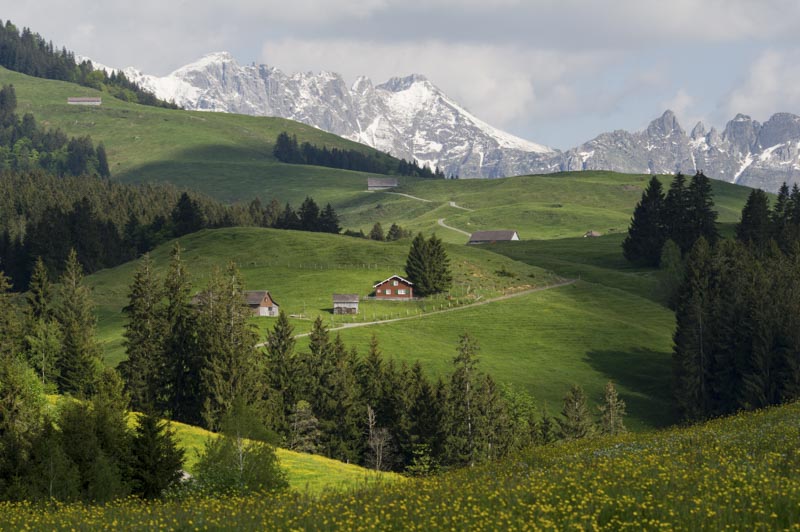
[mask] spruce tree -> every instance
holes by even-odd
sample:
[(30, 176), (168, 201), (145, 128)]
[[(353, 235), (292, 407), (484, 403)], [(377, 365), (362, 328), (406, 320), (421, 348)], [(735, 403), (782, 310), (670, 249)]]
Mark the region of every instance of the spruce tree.
[(13, 302), (12, 286), (9, 278), (5, 276), (4, 272), (0, 270), (0, 358), (15, 356), (19, 355), (21, 351), (20, 346), (20, 337), (21, 333), (19, 319), (16, 306)]
[(382, 226), (380, 222), (376, 222), (370, 231), (369, 236), (370, 240), (381, 241), (386, 241)]
[(687, 257), (684, 281), (679, 292), (676, 313), (677, 327), (674, 336), (673, 364), (674, 382), (673, 388), (678, 412), (683, 419), (692, 420), (700, 419), (710, 411), (710, 400), (711, 388), (710, 375), (713, 363), (711, 350), (712, 330), (709, 330), (712, 300), (712, 277), (711, 252), (706, 239), (700, 238)]
[(431, 285), (434, 293), (440, 293), (448, 291), (452, 285), (452, 274), (450, 270), (450, 263), (443, 242), (434, 234), (429, 239), (427, 245), (428, 258), (430, 265), (429, 269), (431, 278)]
[(202, 373), (203, 417), (208, 427), (215, 428), (237, 400), (248, 408), (259, 408), (265, 391), (263, 372), (255, 346), (258, 339), (249, 320), (251, 312), (244, 300), (241, 277), (235, 264), (230, 262), (225, 272), (214, 271), (207, 290), (199, 296), (200, 309), (198, 319), (200, 348), (204, 358)]
[(660, 181), (654, 176), (650, 181), (634, 211), (627, 237), (622, 243), (624, 256), (628, 261), (647, 266), (658, 266), (661, 252), (665, 239), (665, 212), (663, 191)]
[(667, 239), (672, 239), (681, 249), (682, 254), (688, 253), (694, 242), (691, 219), (689, 215), (690, 207), (690, 201), (689, 192), (686, 187), (686, 178), (680, 171), (673, 179), (664, 201), (664, 225)]
[(573, 385), (565, 396), (561, 413), (562, 417), (557, 420), (559, 427), (560, 435), (563, 439), (570, 440), (585, 438), (593, 435), (595, 430), (595, 426), (590, 414), (585, 393), (581, 387), (577, 385)]
[(434, 292), (430, 272), (428, 244), (422, 233), (418, 233), (411, 243), (405, 266), (406, 278), (414, 284), (414, 292), (420, 296), (426, 296)]
[(329, 202), (322, 211), (319, 218), (319, 230), (326, 233), (337, 234), (341, 232), (341, 227), (339, 224), (339, 219), (337, 214)]
[(107, 156), (104, 145), (102, 142), (98, 144), (96, 151), (97, 159), (98, 172), (101, 177), (108, 178), (111, 176)]
[(298, 215), (300, 219), (300, 229), (304, 231), (315, 232), (320, 231), (320, 211), (318, 206), (311, 197), (307, 196), (301, 205), (299, 209)]
[(161, 306), (163, 296), (159, 280), (154, 272), (152, 259), (147, 253), (139, 263), (129, 290), (127, 306), (122, 309), (127, 318), (124, 335), (127, 360), (120, 365), (120, 371), (131, 396), (132, 404), (135, 409), (151, 413), (158, 412), (166, 401), (166, 378), (167, 358), (164, 351), (166, 328)]
[(691, 224), (692, 245), (698, 238), (703, 237), (711, 247), (718, 241), (720, 237), (717, 225), (717, 212), (713, 210), (713, 193), (710, 181), (702, 172), (697, 172), (693, 177), (688, 189), (689, 203), (689, 217)]
[(624, 401), (619, 398), (616, 389), (610, 380), (605, 387), (603, 404), (597, 407), (601, 414), (599, 426), (600, 432), (605, 435), (614, 435), (626, 432), (623, 419), (626, 414), (626, 406)]
[(319, 428), (319, 421), (315, 416), (308, 401), (302, 400), (296, 403), (292, 408), (290, 417), (288, 445), (289, 449), (299, 452), (313, 454), (317, 452), (319, 442), (321, 435)]
[(678, 246), (673, 240), (669, 239), (663, 245), (660, 261), (660, 269), (658, 273), (658, 278), (661, 296), (663, 300), (669, 308), (674, 310), (677, 303), (678, 292), (684, 276), (684, 266), (680, 250)]
[(47, 321), (53, 319), (53, 288), (49, 278), (47, 270), (41, 257), (37, 257), (32, 273), (27, 297), (28, 305), (28, 312), (31, 320), (43, 320)]
[(187, 423), (199, 424), (201, 420), (200, 413), (202, 407), (201, 388), (200, 389), (202, 360), (198, 344), (195, 311), (190, 305), (191, 281), (185, 263), (182, 259), (180, 245), (176, 242), (172, 247), (169, 265), (164, 281), (165, 306), (164, 311), (164, 337), (163, 352), (166, 360), (165, 377), (167, 383), (166, 392), (167, 398), (166, 405), (174, 418)]
[(270, 388), (278, 395), (284, 418), (288, 418), (296, 404), (296, 398), (299, 392), (297, 384), (297, 371), (294, 353), (294, 347), (296, 342), (294, 338), (294, 328), (289, 322), (286, 313), (281, 309), (277, 320), (273, 328), (267, 335), (266, 348), (266, 380)]
[(78, 395), (89, 395), (94, 392), (98, 380), (101, 364), (100, 355), (95, 338), (95, 318), (89, 290), (83, 283), (83, 269), (78, 261), (74, 248), (69, 254), (65, 267), (65, 271), (60, 280), (60, 292), (59, 305), (56, 309), (55, 316), (61, 328), (63, 340), (63, 348), (59, 361), (59, 390), (64, 393), (70, 393)]
[(770, 222), (770, 214), (767, 196), (761, 189), (754, 189), (749, 195), (746, 203), (742, 210), (740, 223), (736, 227), (736, 239), (755, 248), (757, 251), (765, 250), (770, 238), (775, 234)]
[(147, 499), (159, 498), (166, 490), (178, 484), (182, 478), (183, 473), (184, 451), (178, 445), (175, 436), (168, 423), (160, 420), (155, 416), (144, 414), (139, 417), (137, 428), (131, 442), (131, 470), (132, 490), (134, 494)]
[(445, 434), (444, 451), (448, 463), (455, 465), (474, 465), (479, 458), (478, 453), (477, 441), (478, 429), (477, 425), (478, 405), (477, 397), (479, 377), (477, 369), (477, 354), (479, 347), (473, 337), (466, 333), (459, 337), (458, 353), (453, 360), (454, 371), (451, 375), (448, 391), (444, 422), (445, 426)]

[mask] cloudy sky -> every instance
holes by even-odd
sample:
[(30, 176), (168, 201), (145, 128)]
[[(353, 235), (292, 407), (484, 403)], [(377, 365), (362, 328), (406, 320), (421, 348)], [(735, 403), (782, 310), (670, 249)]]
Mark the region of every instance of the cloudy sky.
[(117, 67), (133, 66), (147, 73), (163, 75), (212, 51), (230, 51), (240, 63), (263, 63), (288, 71), (337, 71), (350, 81), (363, 74), (380, 83), (391, 76), (421, 73), (485, 121), (531, 140), (558, 148), (570, 148), (604, 131), (619, 129), (639, 130), (669, 107), (675, 111), (687, 131), (699, 120), (721, 127), (739, 111), (762, 121), (777, 111), (800, 112), (800, 3), (796, 0), (582, 0), (226, 0), (140, 0), (135, 2), (114, 0), (39, 0), (8, 2), (0, 16), (104, 64)]

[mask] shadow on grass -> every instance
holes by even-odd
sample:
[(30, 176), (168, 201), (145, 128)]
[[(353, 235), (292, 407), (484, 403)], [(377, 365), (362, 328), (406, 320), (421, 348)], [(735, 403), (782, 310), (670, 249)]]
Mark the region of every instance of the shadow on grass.
[(627, 391), (620, 390), (620, 395), (625, 402), (629, 416), (647, 420), (654, 426), (666, 426), (676, 422), (671, 402), (671, 380), (672, 376), (671, 355), (666, 352), (635, 348), (629, 351), (618, 351), (596, 350), (587, 352), (586, 360), (595, 370), (601, 372), (609, 379)]

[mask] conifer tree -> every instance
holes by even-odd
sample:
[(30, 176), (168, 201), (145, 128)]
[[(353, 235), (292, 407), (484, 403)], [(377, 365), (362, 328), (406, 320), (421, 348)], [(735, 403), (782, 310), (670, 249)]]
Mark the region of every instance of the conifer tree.
[(660, 270), (658, 274), (661, 296), (669, 308), (674, 310), (677, 303), (678, 292), (684, 276), (684, 266), (680, 250), (677, 244), (673, 240), (669, 239), (663, 245), (660, 261)]
[(622, 243), (624, 256), (628, 261), (649, 266), (658, 266), (661, 252), (665, 239), (665, 212), (663, 191), (660, 181), (654, 176), (650, 181), (634, 211), (627, 237)]
[(563, 439), (570, 440), (585, 438), (594, 434), (595, 427), (588, 408), (586, 395), (581, 387), (577, 385), (573, 385), (565, 396), (561, 413), (562, 417), (557, 420), (559, 427), (560, 435)]
[(298, 215), (300, 219), (300, 229), (304, 231), (315, 232), (320, 231), (320, 211), (318, 206), (311, 197), (307, 196), (301, 205), (299, 209)]
[(288, 444), (290, 449), (298, 452), (309, 453), (313, 454), (317, 452), (319, 440), (321, 436), (318, 419), (315, 416), (308, 401), (302, 400), (294, 404), (290, 418), (290, 423)]
[(296, 398), (298, 394), (296, 361), (294, 355), (294, 347), (296, 342), (294, 338), (294, 328), (289, 322), (285, 312), (281, 309), (277, 320), (273, 328), (267, 335), (266, 348), (266, 380), (271, 390), (279, 396), (278, 401), (282, 410), (284, 419), (288, 419), (292, 414), (292, 410), (296, 405)]
[(27, 296), (28, 306), (28, 312), (31, 320), (43, 320), (48, 321), (53, 318), (53, 288), (49, 278), (47, 270), (41, 257), (37, 257), (33, 270)]
[(689, 192), (686, 187), (686, 178), (680, 171), (673, 179), (664, 201), (664, 222), (667, 239), (672, 239), (681, 249), (682, 254), (687, 253), (694, 243), (691, 219), (689, 215), (690, 203)]
[(319, 230), (326, 233), (337, 234), (341, 232), (341, 227), (339, 224), (339, 219), (337, 214), (329, 202), (322, 211), (319, 220)]
[(55, 314), (61, 328), (63, 339), (63, 349), (59, 358), (59, 388), (61, 392), (79, 395), (89, 395), (94, 392), (98, 379), (101, 364), (99, 351), (95, 339), (95, 318), (88, 288), (83, 284), (83, 271), (74, 249), (69, 253), (64, 272), (60, 280), (60, 293), (59, 304)]
[(624, 401), (619, 398), (616, 389), (610, 380), (605, 387), (603, 404), (597, 407), (601, 414), (599, 426), (601, 434), (608, 435), (614, 435), (626, 432), (623, 419), (626, 414), (626, 406)]
[[(749, 195), (746, 203), (742, 210), (740, 223), (736, 227), (736, 239), (759, 250), (765, 250), (771, 236), (775, 233), (770, 223), (770, 215), (768, 201), (766, 194), (761, 189), (754, 189)], [(781, 208), (785, 212), (785, 206)], [(786, 191), (788, 196), (788, 187)]]
[(111, 176), (106, 152), (103, 142), (98, 144), (96, 151), (98, 171), (98, 173), (101, 177), (108, 178)]
[(160, 420), (155, 416), (144, 414), (139, 418), (137, 427), (131, 443), (131, 456), (132, 460), (131, 471), (132, 489), (133, 493), (146, 499), (159, 498), (165, 490), (177, 485), (182, 478), (182, 470), (184, 459), (184, 450), (178, 447), (175, 435), (168, 423)]
[(689, 217), (691, 221), (691, 226), (692, 244), (701, 237), (705, 239), (711, 247), (716, 244), (720, 237), (717, 225), (717, 212), (713, 210), (713, 197), (711, 184), (709, 178), (705, 176), (702, 172), (697, 172), (693, 177), (688, 189), (689, 203)]
[(16, 306), (12, 300), (11, 283), (9, 278), (5, 275), (3, 271), (0, 271), (0, 358), (4, 358), (14, 356), (20, 354), (20, 326)]
[(167, 382), (166, 391), (168, 408), (174, 418), (189, 423), (199, 424), (202, 404), (201, 391), (201, 373), (202, 360), (197, 340), (195, 312), (188, 301), (191, 291), (191, 281), (185, 263), (182, 259), (180, 245), (176, 241), (171, 251), (170, 261), (164, 282), (165, 305), (164, 310), (164, 326), (165, 330), (163, 350), (166, 361), (165, 375)]
[(702, 237), (697, 242), (687, 258), (685, 278), (679, 293), (676, 314), (677, 327), (674, 336), (673, 364), (674, 378), (674, 393), (679, 414), (682, 418), (690, 420), (700, 419), (705, 413), (710, 411), (709, 401), (711, 389), (710, 375), (712, 370), (711, 331), (709, 327), (711, 320), (711, 278), (712, 274), (711, 253), (707, 241)]
[(160, 304), (163, 296), (160, 286), (160, 282), (153, 270), (153, 263), (149, 254), (145, 254), (134, 273), (133, 281), (129, 289), (128, 304), (123, 310), (127, 318), (124, 335), (124, 344), (127, 354), (127, 360), (120, 365), (120, 370), (135, 409), (151, 413), (157, 412), (167, 399), (165, 389), (167, 385), (165, 379), (167, 363), (164, 351), (166, 328)]
[(448, 291), (452, 284), (452, 275), (450, 269), (450, 263), (442, 241), (434, 234), (429, 239), (427, 245), (428, 258), (430, 265), (431, 284), (434, 293), (440, 293)]
[(453, 360), (454, 370), (451, 375), (447, 398), (447, 404), (445, 412), (445, 434), (444, 453), (450, 464), (473, 465), (478, 460), (477, 435), (478, 427), (476, 426), (478, 409), (477, 392), (479, 377), (477, 369), (477, 358), (478, 346), (476, 342), (469, 334), (460, 335), (457, 355)]
[(433, 287), (431, 283), (430, 273), (428, 244), (421, 231), (412, 241), (407, 258), (405, 269), (407, 279), (414, 284), (414, 292), (420, 296), (424, 296), (433, 293)]
[(380, 222), (376, 222), (370, 231), (369, 236), (370, 240), (381, 241), (386, 241), (382, 226)]
[(199, 342), (204, 361), (202, 372), (202, 387), (204, 400), (203, 417), (208, 427), (216, 428), (225, 414), (231, 410), (235, 401), (240, 401), (248, 408), (259, 408), (265, 391), (263, 380), (263, 368), (259, 363), (256, 348), (257, 337), (249, 320), (251, 312), (244, 299), (240, 274), (234, 263), (230, 263), (224, 273), (214, 271), (207, 290), (199, 296), (200, 309), (198, 318)]

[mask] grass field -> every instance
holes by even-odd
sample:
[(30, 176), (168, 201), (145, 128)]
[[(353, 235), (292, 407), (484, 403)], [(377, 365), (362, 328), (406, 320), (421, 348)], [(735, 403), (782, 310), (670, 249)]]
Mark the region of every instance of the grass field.
[(691, 427), (542, 446), (500, 462), (416, 480), (368, 486), (344, 492), (312, 496), (293, 493), (145, 503), (132, 498), (98, 507), (78, 504), (44, 506), (21, 503), (0, 503), (0, 529), (158, 529), (317, 530), (626, 530), (795, 530), (800, 520), (800, 404), (796, 403), (749, 414), (743, 414)]

